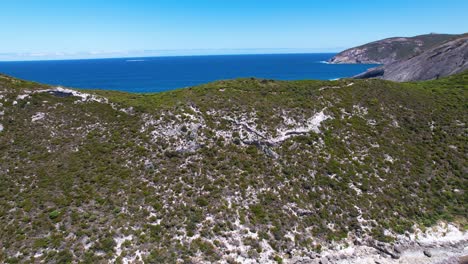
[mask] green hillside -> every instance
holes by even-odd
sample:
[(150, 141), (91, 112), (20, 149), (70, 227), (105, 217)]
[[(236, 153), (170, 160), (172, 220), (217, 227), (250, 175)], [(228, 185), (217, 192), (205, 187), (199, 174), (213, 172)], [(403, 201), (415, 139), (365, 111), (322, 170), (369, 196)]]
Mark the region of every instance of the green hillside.
[(396, 83), (382, 80), (282, 81), (243, 79), (216, 82), (196, 87), (155, 94), (134, 94), (106, 91), (73, 91), (0, 76), (0, 262), (23, 263), (42, 261), (49, 263), (101, 263), (140, 260), (151, 263), (238, 261), (242, 259), (286, 260), (293, 255), (322, 251), (332, 241), (339, 241), (347, 237), (362, 238), (368, 235), (377, 240), (391, 242), (397, 233), (412, 232), (413, 225), (432, 226), (440, 219), (466, 226), (467, 147), (466, 138), (468, 111), (468, 72), (435, 81), (412, 83)]

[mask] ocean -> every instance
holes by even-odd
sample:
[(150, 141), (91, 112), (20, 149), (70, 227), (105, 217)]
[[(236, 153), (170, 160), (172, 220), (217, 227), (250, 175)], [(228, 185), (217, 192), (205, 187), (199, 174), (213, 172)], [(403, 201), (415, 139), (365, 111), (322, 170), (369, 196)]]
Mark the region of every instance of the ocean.
[(114, 90), (139, 93), (158, 92), (193, 86), (219, 80), (251, 77), (282, 80), (297, 80), (312, 79), (327, 80), (353, 76), (377, 65), (359, 65), (345, 64), (337, 65), (324, 63), (335, 54), (329, 53), (320, 53), (318, 54), (279, 54), (257, 55), (227, 55), (159, 57), (71, 60), (0, 62), (0, 72), (18, 78), (54, 85), (77, 88)]

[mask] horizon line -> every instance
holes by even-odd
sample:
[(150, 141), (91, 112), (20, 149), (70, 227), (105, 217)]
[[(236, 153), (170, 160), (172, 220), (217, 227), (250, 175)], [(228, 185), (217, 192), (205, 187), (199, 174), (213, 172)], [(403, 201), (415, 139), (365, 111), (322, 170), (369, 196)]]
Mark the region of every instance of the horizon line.
[(103, 59), (135, 58), (164, 57), (178, 57), (201, 56), (234, 55), (251, 55), (296, 54), (330, 53), (337, 53), (345, 48), (333, 48), (258, 48), (224, 49), (195, 49), (173, 50), (168, 49), (154, 50), (142, 50), (120, 51), (96, 51), (74, 52), (46, 52), (42, 53), (36, 52), (25, 53), (21, 52), (14, 52), (0, 53), (0, 62), (15, 62), (38, 61), (82, 60)]

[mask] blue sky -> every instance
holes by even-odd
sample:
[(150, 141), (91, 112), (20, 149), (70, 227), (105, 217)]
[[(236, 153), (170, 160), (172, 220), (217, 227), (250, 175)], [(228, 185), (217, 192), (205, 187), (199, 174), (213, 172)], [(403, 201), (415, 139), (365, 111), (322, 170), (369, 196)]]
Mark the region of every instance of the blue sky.
[(468, 31), (468, 1), (463, 0), (280, 0), (127, 0), (100, 1), (96, 0), (1, 0), (0, 22), (1, 28), (0, 60), (105, 57), (157, 55), (212, 54), (227, 53), (323, 52), (336, 51), (382, 38), (394, 36), (409, 36), (431, 32), (446, 33), (462, 33)]

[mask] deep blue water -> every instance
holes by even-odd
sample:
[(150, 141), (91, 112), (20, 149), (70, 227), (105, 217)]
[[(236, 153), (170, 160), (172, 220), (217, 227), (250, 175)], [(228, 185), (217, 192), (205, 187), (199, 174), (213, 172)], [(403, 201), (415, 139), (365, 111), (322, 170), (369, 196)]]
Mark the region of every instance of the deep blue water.
[(335, 65), (323, 63), (335, 54), (285, 54), (263, 55), (227, 55), (133, 58), (49, 61), (0, 62), (0, 72), (5, 74), (24, 79), (55, 85), (79, 88), (117, 90), (131, 92), (157, 92), (192, 86), (222, 79), (231, 79), (243, 77), (252, 77), (283, 80), (319, 79), (324, 80), (353, 76), (375, 65)]

